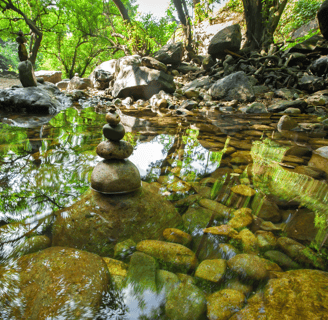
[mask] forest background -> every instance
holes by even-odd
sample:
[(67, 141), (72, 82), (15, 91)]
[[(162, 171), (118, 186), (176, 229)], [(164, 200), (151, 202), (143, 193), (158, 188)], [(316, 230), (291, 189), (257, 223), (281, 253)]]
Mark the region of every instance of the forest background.
[[(22, 30), (27, 40), (29, 59), (34, 65), (36, 70), (61, 70), (64, 77), (72, 78), (76, 72), (81, 77), (87, 77), (96, 66), (105, 61), (132, 54), (150, 55), (168, 42), (173, 36), (178, 34), (183, 38), (187, 50), (197, 54), (198, 43), (193, 40), (193, 28), (204, 20), (215, 17), (213, 11), (221, 0), (172, 0), (164, 15), (159, 18), (149, 13), (140, 13), (135, 0), (28, 0), (15, 1), (9, 0), (0, 0), (0, 64), (0, 68), (7, 66), (9, 71), (17, 71), (18, 59), (16, 38), (19, 30)], [(316, 0), (229, 0), (225, 5), (225, 10), (244, 14), (247, 41), (245, 47), (251, 50), (267, 49), (272, 42), (279, 44), (283, 49), (295, 43), (290, 41), (291, 32), (314, 19), (322, 1)], [(315, 33), (309, 33), (306, 37), (311, 37)]]

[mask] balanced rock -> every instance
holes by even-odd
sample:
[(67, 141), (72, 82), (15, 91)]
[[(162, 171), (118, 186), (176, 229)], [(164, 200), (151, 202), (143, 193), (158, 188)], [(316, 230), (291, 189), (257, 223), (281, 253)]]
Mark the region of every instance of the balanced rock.
[(114, 127), (109, 124), (105, 124), (103, 128), (103, 133), (106, 138), (113, 141), (118, 141), (122, 139), (124, 137), (125, 133), (125, 129), (123, 125), (122, 124), (118, 124), (115, 126)]
[(108, 194), (113, 193), (117, 193), (132, 192), (140, 188), (141, 185), (140, 174), (137, 168), (131, 161), (127, 160), (118, 160), (114, 159), (112, 160), (104, 160), (97, 164), (92, 173), (91, 178), (91, 187), (95, 190), (102, 193)]
[(37, 81), (34, 72), (32, 63), (28, 60), (25, 61), (21, 62), (20, 62), (18, 66), (19, 76), (21, 82), (24, 88), (25, 87), (36, 87), (37, 85)]
[(99, 156), (107, 160), (113, 159), (117, 159), (122, 160), (127, 158), (132, 154), (133, 150), (133, 148), (131, 144), (125, 141), (108, 141), (108, 140), (100, 143), (97, 147), (96, 151)]

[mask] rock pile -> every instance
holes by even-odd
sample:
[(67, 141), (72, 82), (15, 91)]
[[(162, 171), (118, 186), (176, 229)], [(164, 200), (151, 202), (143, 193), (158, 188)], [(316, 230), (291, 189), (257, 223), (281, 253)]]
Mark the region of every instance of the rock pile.
[(91, 176), (91, 187), (96, 191), (107, 194), (126, 193), (133, 192), (141, 187), (141, 181), (139, 172), (136, 166), (130, 161), (126, 159), (133, 153), (133, 148), (130, 143), (122, 140), (125, 134), (125, 130), (123, 126), (120, 122), (120, 116), (115, 112), (114, 108), (106, 115), (107, 124), (103, 128), (103, 134), (108, 140), (101, 142), (98, 146), (96, 151), (99, 156), (106, 159), (96, 165)]

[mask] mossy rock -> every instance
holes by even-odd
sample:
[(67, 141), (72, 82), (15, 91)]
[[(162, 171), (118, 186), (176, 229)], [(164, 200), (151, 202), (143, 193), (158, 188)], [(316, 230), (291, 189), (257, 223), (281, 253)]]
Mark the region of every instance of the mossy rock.
[(195, 253), (186, 247), (179, 244), (153, 240), (145, 240), (137, 243), (137, 250), (145, 253), (155, 258), (159, 261), (162, 266), (166, 266), (168, 270), (172, 270), (187, 271), (191, 269), (195, 269), (198, 263)]
[(133, 193), (118, 195), (106, 195), (90, 190), (81, 196), (81, 200), (77, 202), (70, 207), (56, 212), (56, 220), (53, 226), (53, 245), (59, 246), (73, 247), (96, 253), (102, 256), (113, 257), (115, 244), (128, 239), (138, 242), (145, 239), (162, 239), (163, 230), (169, 227), (181, 227), (182, 221), (180, 216), (174, 207), (170, 202), (165, 200), (158, 194), (152, 192), (152, 188), (147, 183), (143, 183), (143, 187), (139, 190)]
[(16, 259), (15, 264), (8, 265), (4, 264), (0, 267), (0, 276), (2, 280), (2, 285), (8, 290), (1, 295), (0, 300), (1, 309), (0, 314), (3, 318), (20, 320), (29, 319), (39, 319), (62, 318), (75, 320), (79, 320), (87, 312), (88, 316), (83, 319), (95, 319), (102, 301), (103, 295), (107, 290), (110, 282), (110, 277), (107, 266), (103, 259), (95, 254), (71, 248), (57, 247), (51, 247), (42, 251), (26, 255)]
[(192, 319), (195, 320), (199, 320), (204, 314), (206, 310), (206, 300), (205, 295), (201, 289), (194, 285), (189, 283), (181, 283), (178, 287), (171, 291), (171, 292), (168, 296), (165, 307), (165, 312), (167, 316), (170, 320), (188, 320)]
[(231, 289), (224, 289), (214, 293), (207, 297), (207, 316), (209, 320), (228, 320), (236, 312), (240, 310), (243, 306), (245, 299), (244, 294), (239, 291)]
[(286, 319), (314, 319), (316, 320), (327, 319), (328, 301), (328, 273), (324, 271), (303, 269), (276, 273), (276, 277), (269, 280), (262, 291), (251, 298), (243, 309), (230, 318), (230, 320), (249, 319), (260, 319), (281, 320), (282, 316)]
[(221, 281), (223, 278), (225, 274), (227, 268), (227, 264), (226, 260), (222, 259), (214, 259), (210, 260), (205, 260), (201, 262), (197, 268), (195, 273), (195, 277), (197, 277), (213, 282), (217, 283)]

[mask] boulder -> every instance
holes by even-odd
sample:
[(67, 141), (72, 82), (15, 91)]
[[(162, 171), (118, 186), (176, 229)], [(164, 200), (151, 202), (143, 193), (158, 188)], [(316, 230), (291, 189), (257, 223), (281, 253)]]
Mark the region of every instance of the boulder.
[(77, 73), (70, 81), (68, 85), (67, 90), (71, 91), (76, 90), (83, 90), (92, 87), (92, 84), (90, 79), (86, 78), (80, 78)]
[(161, 62), (165, 64), (170, 64), (174, 66), (176, 66), (180, 64), (182, 59), (183, 53), (183, 43), (181, 42), (177, 42), (179, 43), (175, 43), (167, 44), (161, 48), (161, 49), (154, 53), (154, 58)]
[(37, 81), (34, 72), (32, 63), (28, 60), (21, 62), (18, 65), (19, 77), (23, 87), (36, 87), (37, 85)]
[(63, 80), (59, 82), (56, 83), (56, 86), (60, 89), (66, 90), (68, 86), (70, 80), (66, 79), (64, 80)]
[(304, 269), (302, 270), (295, 270), (284, 272), (275, 272), (275, 278), (268, 281), (263, 290), (262, 290), (250, 299), (244, 309), (241, 310), (233, 315), (229, 320), (250, 319), (268, 319), (277, 320), (281, 319), (283, 314), (285, 319), (326, 319), (328, 307), (328, 290), (327, 285), (328, 277), (328, 273), (316, 270), (310, 270)]
[(218, 80), (211, 86), (209, 90), (209, 94), (214, 98), (218, 99), (233, 100), (237, 100), (243, 102), (250, 101), (254, 101), (255, 97), (251, 82), (247, 76), (243, 71), (239, 71), (231, 74), (223, 78)]
[(117, 59), (112, 59), (112, 60), (106, 61), (101, 64), (94, 69), (90, 75), (90, 79), (92, 84), (94, 88), (101, 90), (103, 90), (109, 87), (109, 82), (114, 79), (116, 68)]
[(144, 99), (146, 100), (152, 97), (153, 95), (158, 93), (162, 90), (169, 93), (173, 93), (175, 90), (175, 85), (173, 81), (173, 76), (167, 74), (163, 71), (149, 68), (144, 66), (141, 66), (134, 64), (130, 65), (120, 65), (120, 69), (115, 80), (112, 92), (113, 97), (125, 98), (131, 96), (136, 100), (140, 99)]
[(239, 24), (235, 24), (227, 27), (221, 30), (212, 38), (208, 48), (208, 53), (214, 58), (223, 59), (227, 53), (226, 50), (234, 52), (238, 52), (240, 50), (241, 40), (241, 29)]
[(67, 107), (70, 102), (68, 98), (54, 85), (39, 85), (38, 87), (16, 88), (12, 88), (5, 90), (0, 90), (0, 110), (10, 110), (10, 112), (22, 112), (23, 109), (26, 113), (46, 114), (54, 114), (58, 112), (65, 107)]
[(19, 320), (28, 319), (49, 319), (53, 318), (60, 319), (95, 319), (102, 300), (103, 294), (107, 290), (110, 278), (107, 266), (103, 259), (95, 254), (70, 248), (58, 247), (51, 247), (39, 252), (29, 254), (15, 260), (15, 264), (1, 264), (0, 270), (2, 284), (7, 290), (0, 295), (0, 319), (15, 319)]
[(55, 71), (39, 70), (41, 71), (36, 71), (35, 74), (36, 77), (40, 77), (44, 79), (44, 81), (53, 83), (55, 84), (61, 81), (62, 81), (62, 72), (60, 71)]
[(322, 34), (327, 41), (328, 39), (328, 0), (325, 0), (320, 7), (317, 13), (317, 18), (319, 23), (319, 27)]
[(179, 227), (181, 224), (181, 217), (171, 203), (163, 199), (161, 195), (153, 192), (150, 185), (143, 181), (143, 186), (137, 191), (133, 193), (121, 195), (106, 195), (90, 190), (80, 197), (81, 199), (70, 207), (57, 212), (57, 216), (53, 226), (53, 245), (59, 245), (78, 248), (110, 257), (114, 255), (114, 247), (116, 243), (129, 239), (138, 242), (145, 239), (161, 239), (164, 230), (169, 227)]

